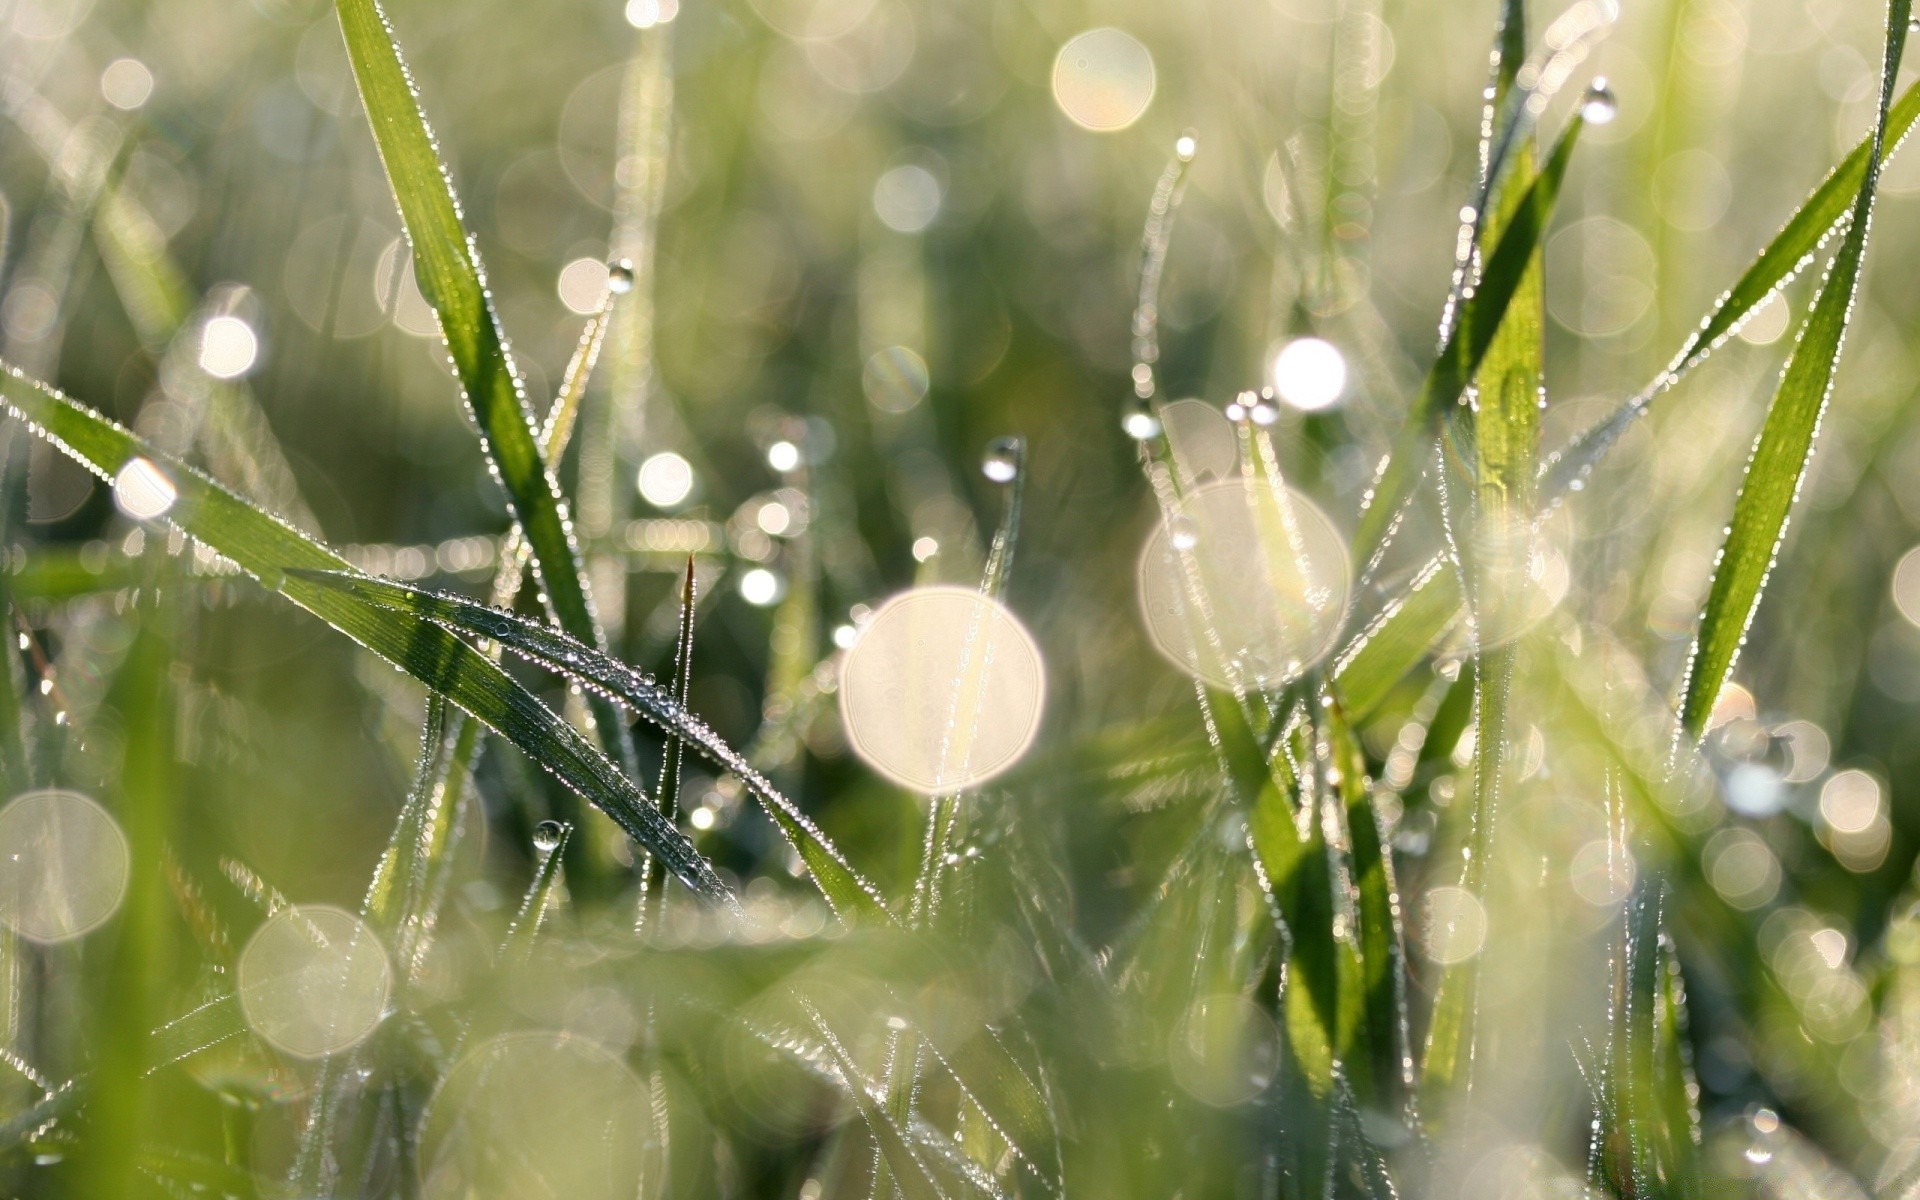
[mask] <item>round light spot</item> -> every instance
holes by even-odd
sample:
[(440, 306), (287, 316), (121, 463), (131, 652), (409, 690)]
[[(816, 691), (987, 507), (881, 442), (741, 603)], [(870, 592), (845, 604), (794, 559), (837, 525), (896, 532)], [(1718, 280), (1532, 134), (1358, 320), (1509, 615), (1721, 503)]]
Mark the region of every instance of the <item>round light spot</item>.
[(914, 540), (910, 549), (912, 555), (916, 562), (925, 563), (935, 557), (939, 552), (940, 547), (938, 540), (930, 536), (922, 536)]
[(1144, 113), (1155, 92), (1155, 70), (1151, 54), (1139, 40), (1117, 28), (1098, 28), (1077, 35), (1064, 44), (1056, 57), (1052, 79), (1053, 94), (1060, 109), (1075, 123), (1091, 131), (1113, 131), (1128, 127)]
[(578, 315), (591, 315), (599, 309), (608, 287), (609, 271), (607, 264), (600, 259), (583, 257), (569, 262), (559, 274), (556, 287), (559, 297), (569, 310)]
[(1322, 411), (1338, 404), (1345, 390), (1348, 373), (1345, 358), (1337, 347), (1321, 338), (1305, 337), (1288, 342), (1275, 356), (1272, 372), (1274, 386), (1281, 399), (1296, 409), (1308, 412)]
[(384, 1013), (391, 987), (391, 974), (386, 949), (368, 927), (355, 916), (337, 908), (316, 905), (284, 908), (255, 931), (238, 964), (238, 995), (248, 1023), (259, 1037), (289, 1055), (317, 1059), (355, 1046), (372, 1032)]
[(644, 460), (637, 474), (637, 487), (643, 499), (657, 508), (668, 509), (678, 506), (688, 499), (693, 489), (694, 477), (691, 465), (683, 456), (670, 451), (662, 451)]
[(1755, 909), (1771, 901), (1777, 892), (1781, 877), (1780, 866), (1772, 851), (1758, 835), (1745, 828), (1723, 829), (1709, 840), (1703, 852), (1709, 882), (1729, 904), (1742, 909)]
[(624, 10), (625, 16), (629, 24), (638, 29), (646, 29), (673, 21), (679, 10), (679, 0), (628, 0)]
[(100, 926), (114, 914), (125, 895), (131, 866), (128, 843), (113, 817), (95, 801), (72, 791), (44, 790), (21, 794), (0, 811), (0, 920), (22, 937), (38, 943), (56, 943), (76, 938)]
[(646, 1094), (620, 1059), (589, 1038), (552, 1033), (516, 1033), (494, 1038), (480, 1045), (451, 1069), (436, 1091), (419, 1126), (419, 1169), (426, 1200), (524, 1200), (529, 1197), (566, 1197), (570, 1200), (627, 1200), (636, 1194), (650, 1140)]
[(874, 407), (882, 411), (897, 414), (911, 410), (926, 396), (930, 383), (929, 371), (924, 359), (910, 348), (896, 345), (884, 348), (872, 355), (865, 365), (862, 378), (863, 390)]
[(783, 580), (771, 570), (756, 567), (741, 575), (738, 587), (741, 595), (748, 603), (757, 607), (765, 607), (776, 603), (785, 592)]
[(1821, 816), (1829, 828), (1839, 834), (1860, 834), (1870, 829), (1882, 814), (1884, 799), (1881, 784), (1871, 775), (1858, 769), (1847, 769), (1834, 774), (1821, 789), (1819, 807)]
[(1296, 491), (1233, 478), (1203, 485), (1188, 495), (1178, 512), (1154, 526), (1138, 564), (1139, 595), (1148, 632), (1159, 651), (1186, 672), (1222, 688), (1273, 688), (1296, 678), (1333, 649), (1349, 604), (1349, 563), (1344, 539), (1314, 503)]
[(795, 470), (802, 462), (802, 455), (797, 445), (791, 441), (781, 440), (774, 443), (767, 448), (767, 460), (770, 467), (776, 472), (785, 473)]
[(208, 320), (203, 328), (199, 360), (201, 368), (216, 379), (237, 379), (249, 372), (257, 361), (259, 350), (258, 338), (251, 326), (239, 317), (228, 314), (216, 316)]
[(116, 507), (129, 518), (142, 521), (156, 519), (166, 514), (178, 500), (177, 488), (160, 467), (144, 457), (136, 457), (127, 461), (114, 478), (112, 486)]
[(1486, 913), (1479, 900), (1467, 889), (1455, 886), (1441, 886), (1431, 890), (1426, 898), (1423, 943), (1427, 957), (1436, 963), (1451, 964), (1465, 961), (1479, 954), (1484, 945), (1486, 934)]
[(874, 612), (843, 661), (839, 691), (842, 714), (853, 748), (874, 770), (904, 786), (928, 794), (950, 793), (980, 784), (1010, 768), (1029, 747), (1038, 729), (1044, 700), (1044, 667), (1037, 645), (1015, 617), (1000, 605), (970, 589), (941, 586), (915, 589), (893, 598)]
[(1605, 839), (1597, 839), (1587, 843), (1576, 851), (1570, 863), (1570, 880), (1575, 893), (1595, 907), (1608, 908), (1618, 904), (1629, 894), (1635, 881), (1636, 871), (1632, 856), (1620, 847), (1612, 845)]
[(1920, 546), (1907, 551), (1896, 564), (1891, 583), (1892, 598), (1901, 615), (1914, 625), (1920, 626)]
[(1266, 1089), (1278, 1068), (1280, 1056), (1279, 1035), (1271, 1017), (1238, 992), (1204, 997), (1193, 1004), (1169, 1038), (1168, 1061), (1171, 1074), (1179, 1087), (1204, 1103), (1225, 1108), (1248, 1101)]
[(155, 80), (146, 65), (134, 58), (119, 58), (108, 64), (102, 74), (100, 84), (103, 98), (114, 107), (130, 111), (142, 107), (151, 96)]
[(873, 205), (878, 218), (891, 229), (904, 233), (917, 233), (928, 227), (938, 215), (942, 200), (942, 187), (935, 175), (925, 167), (913, 163), (891, 168), (880, 176), (873, 193)]
[(1556, 515), (1537, 527), (1525, 521), (1488, 522), (1474, 533), (1475, 565), (1480, 579), (1473, 631), (1482, 650), (1512, 642), (1543, 623), (1565, 598), (1571, 588), (1571, 566), (1565, 547), (1572, 542), (1571, 510), (1563, 506)]
[(780, 536), (788, 533), (794, 524), (792, 512), (786, 505), (776, 500), (766, 502), (759, 507), (755, 516), (755, 523), (761, 531), (771, 536)]
[(1816, 724), (1806, 721), (1788, 721), (1774, 729), (1774, 736), (1783, 742), (1787, 753), (1789, 765), (1783, 777), (1787, 782), (1798, 783), (1809, 782), (1818, 777), (1828, 766), (1831, 752), (1831, 742), (1825, 731)]

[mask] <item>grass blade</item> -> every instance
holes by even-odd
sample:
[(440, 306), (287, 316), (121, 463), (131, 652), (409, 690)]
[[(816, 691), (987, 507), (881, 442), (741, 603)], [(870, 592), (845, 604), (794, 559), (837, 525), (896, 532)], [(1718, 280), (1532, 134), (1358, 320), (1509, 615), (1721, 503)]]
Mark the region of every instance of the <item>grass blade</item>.
[(1791, 509), (1808, 466), (1821, 418), (1827, 406), (1852, 311), (1869, 232), (1893, 87), (1908, 30), (1911, 0), (1891, 0), (1876, 126), (1846, 234), (1804, 324), (1751, 455), (1689, 659), (1680, 702), (1680, 737), (1697, 738), (1734, 666), (1782, 542)]
[(159, 455), (132, 433), (8, 366), (0, 376), (0, 396), (6, 408), (75, 460), (109, 481), (136, 457), (157, 464), (178, 494), (165, 519), (249, 574), (440, 693), (527, 752), (568, 787), (613, 817), (630, 835), (657, 854), (691, 888), (710, 899), (724, 900), (728, 891), (687, 839), (667, 822), (628, 778), (569, 725), (489, 660), (451, 634), (355, 599), (294, 571), (350, 571), (349, 564), (325, 546), (263, 512), (192, 468)]
[(419, 624), (458, 631), (492, 640), (535, 662), (565, 674), (620, 701), (666, 732), (678, 734), (685, 744), (717, 767), (735, 774), (763, 806), (808, 867), (825, 898), (843, 917), (857, 912), (884, 914), (887, 906), (877, 888), (859, 875), (819, 829), (789, 800), (658, 681), (547, 626), (460, 597), (326, 568), (297, 573), (315, 587), (353, 595), (356, 600), (416, 619)]
[[(492, 468), (532, 552), (534, 564), (557, 624), (582, 642), (603, 648), (602, 634), (587, 591), (564, 500), (537, 441), (535, 423), (487, 291), (478, 252), (463, 225), (460, 208), (386, 17), (376, 0), (337, 0), (336, 9), (357, 83), (413, 252), (416, 275), (422, 294), (437, 315), (442, 334)], [(596, 701), (594, 714), (606, 745), (629, 776), (637, 773), (637, 759), (625, 725), (609, 707)]]
[(560, 882), (565, 846), (572, 833), (572, 826), (560, 822), (558, 839), (552, 847), (541, 848), (535, 875), (509, 929), (502, 950), (502, 958), (523, 962), (528, 959)]

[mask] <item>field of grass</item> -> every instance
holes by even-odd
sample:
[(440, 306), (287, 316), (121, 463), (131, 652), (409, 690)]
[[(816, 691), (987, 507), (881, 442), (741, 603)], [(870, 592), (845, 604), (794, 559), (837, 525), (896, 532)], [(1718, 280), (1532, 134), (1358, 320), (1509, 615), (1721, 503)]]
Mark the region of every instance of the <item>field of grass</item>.
[(1910, 0), (1491, 0), (613, 1), (13, 0), (0, 8), (0, 1196), (472, 1200), (1202, 1198), (1920, 1198), (1920, 359), (1920, 155), (1898, 153), (1920, 112)]

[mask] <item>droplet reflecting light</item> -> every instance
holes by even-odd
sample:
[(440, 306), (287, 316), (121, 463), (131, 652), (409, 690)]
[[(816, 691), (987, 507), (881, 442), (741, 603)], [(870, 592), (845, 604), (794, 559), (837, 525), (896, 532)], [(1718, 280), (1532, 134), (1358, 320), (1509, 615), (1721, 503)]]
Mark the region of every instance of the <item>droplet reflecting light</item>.
[(1345, 358), (1336, 346), (1320, 338), (1306, 337), (1290, 341), (1276, 355), (1272, 370), (1274, 387), (1282, 401), (1301, 411), (1316, 412), (1331, 408), (1340, 401), (1346, 387), (1347, 369)]
[(248, 1023), (260, 1037), (285, 1053), (306, 1059), (327, 1056), (354, 1046), (370, 1034), (384, 1013), (392, 982), (386, 950), (371, 929), (349, 912), (328, 906), (293, 906), (280, 911), (261, 926), (243, 952), (237, 970), (240, 1002)]
[(165, 515), (178, 500), (177, 488), (160, 467), (144, 457), (137, 457), (127, 461), (116, 475), (112, 486), (116, 507), (125, 515), (136, 520), (152, 520)]
[(91, 798), (70, 791), (44, 790), (21, 794), (0, 811), (0, 920), (21, 936), (39, 943), (56, 943), (78, 938), (105, 923), (120, 906), (129, 880), (130, 858), (127, 841), (113, 817)]
[(692, 492), (694, 480), (691, 464), (679, 454), (664, 450), (645, 459), (637, 473), (637, 487), (643, 499), (657, 508), (672, 508), (684, 502)]
[(203, 328), (199, 361), (202, 369), (215, 378), (232, 379), (245, 375), (256, 364), (259, 348), (258, 339), (252, 327), (242, 318), (228, 313), (210, 318)]
[(1140, 41), (1124, 31), (1108, 27), (1083, 32), (1065, 43), (1056, 57), (1052, 79), (1052, 92), (1061, 110), (1078, 125), (1091, 131), (1104, 132), (1127, 128), (1143, 114), (1154, 96), (1156, 81), (1153, 57)]

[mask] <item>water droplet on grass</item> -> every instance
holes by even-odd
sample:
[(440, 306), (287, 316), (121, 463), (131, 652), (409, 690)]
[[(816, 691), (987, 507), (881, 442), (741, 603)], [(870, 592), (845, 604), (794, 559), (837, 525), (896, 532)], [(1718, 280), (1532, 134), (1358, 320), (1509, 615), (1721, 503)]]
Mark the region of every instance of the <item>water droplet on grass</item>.
[(1614, 120), (1618, 112), (1618, 102), (1606, 79), (1602, 77), (1596, 77), (1589, 87), (1582, 100), (1580, 112), (1586, 122), (1593, 125), (1605, 125)]
[(1018, 437), (999, 437), (990, 442), (981, 467), (983, 475), (992, 482), (1003, 484), (1010, 483), (1018, 477), (1024, 455), (1024, 445)]
[(1136, 399), (1122, 412), (1121, 425), (1126, 435), (1137, 441), (1144, 441), (1160, 435), (1163, 427), (1149, 400)]
[(634, 266), (630, 260), (623, 258), (608, 263), (606, 285), (609, 291), (615, 294), (625, 294), (630, 292), (634, 285)]
[(559, 846), (565, 829), (560, 822), (553, 820), (543, 820), (536, 825), (533, 831), (532, 839), (535, 850), (544, 855), (552, 852)]

